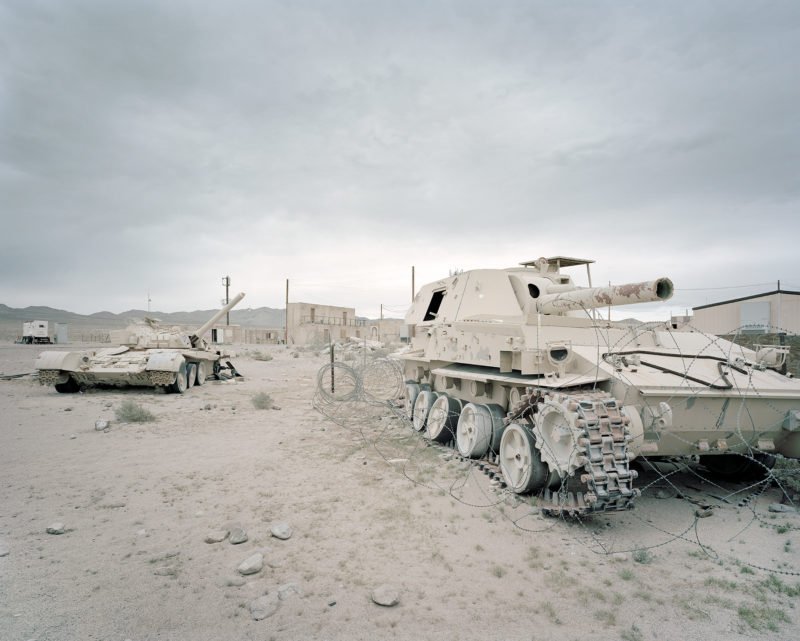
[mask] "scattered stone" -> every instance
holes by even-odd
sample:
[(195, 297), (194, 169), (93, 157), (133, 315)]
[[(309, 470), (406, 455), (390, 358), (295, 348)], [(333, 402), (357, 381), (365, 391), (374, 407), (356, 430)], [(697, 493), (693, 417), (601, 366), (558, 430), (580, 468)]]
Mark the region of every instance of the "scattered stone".
[(260, 553), (255, 553), (249, 557), (238, 566), (237, 571), (243, 575), (249, 575), (257, 573), (263, 568), (263, 555)]
[(252, 618), (257, 621), (270, 617), (277, 611), (280, 602), (277, 595), (272, 594), (263, 596), (251, 602), (250, 607)]
[(623, 562), (627, 560), (627, 556), (625, 553), (617, 552), (618, 553), (613, 553), (611, 556), (612, 560), (616, 561), (617, 562)]
[(281, 407), (273, 405), (271, 408), (273, 410), (281, 410)]
[(65, 410), (63, 411), (68, 412), (73, 410), (73, 408), (71, 407), (67, 407), (63, 409)]
[(788, 505), (774, 502), (769, 504), (768, 508), (769, 512), (782, 513), (797, 513), (797, 509), (795, 507)]
[(108, 420), (97, 420), (95, 423), (95, 430), (98, 431), (102, 431), (108, 429), (110, 424)]
[(139, 529), (141, 530), (137, 531), (137, 535), (142, 536), (146, 535), (147, 533), (146, 529)]
[(293, 531), (291, 527), (285, 522), (281, 522), (271, 527), (271, 532), (272, 536), (282, 540), (288, 540), (292, 535)]
[(535, 506), (530, 508), (528, 514), (531, 515), (535, 515), (540, 513), (540, 508)]
[(59, 522), (55, 522), (46, 528), (46, 532), (49, 534), (58, 535), (65, 533), (65, 527), (63, 523)]
[(331, 607), (335, 606), (336, 605), (336, 601), (334, 600), (332, 600), (328, 602), (328, 606)]
[(164, 554), (164, 558), (172, 558), (176, 557), (180, 555), (180, 551), (178, 550), (174, 550), (168, 552)]
[(235, 576), (225, 581), (224, 586), (227, 587), (231, 586), (234, 587), (240, 587), (246, 584), (247, 581), (241, 576)]
[(658, 488), (654, 494), (655, 498), (660, 499), (668, 499), (677, 497), (677, 492), (671, 488)]
[(243, 543), (248, 540), (248, 536), (244, 529), (239, 526), (235, 526), (230, 529), (229, 542), (234, 545)]
[(204, 410), (209, 411), (213, 408), (212, 407), (211, 404), (207, 404), (204, 406)]
[(225, 540), (228, 536), (229, 532), (228, 530), (219, 530), (207, 533), (204, 539), (204, 543), (211, 544), (221, 542)]
[(399, 596), (397, 590), (393, 587), (387, 584), (385, 584), (376, 588), (372, 593), (372, 600), (377, 604), (386, 607), (391, 607), (397, 605), (399, 601)]
[(195, 512), (195, 516), (198, 517), (203, 516), (204, 513), (203, 510), (199, 510)]
[(289, 583), (278, 587), (277, 593), (280, 600), (284, 600), (293, 595), (303, 596), (303, 590), (301, 585), (296, 583)]
[(713, 508), (699, 508), (695, 511), (695, 515), (699, 518), (704, 518), (709, 517), (713, 515)]
[(154, 569), (154, 575), (161, 576), (177, 576), (177, 571), (174, 567), (170, 566), (161, 566)]
[(75, 439), (77, 438), (76, 434), (70, 434), (69, 438), (71, 439)]
[(0, 541), (0, 558), (4, 557), (9, 556), (10, 552), (9, 548), (6, 545), (3, 541)]
[(388, 464), (401, 463), (408, 462), (409, 458), (394, 458), (386, 461)]
[(271, 568), (274, 569), (282, 567), (282, 563), (279, 559), (275, 558), (271, 558), (267, 561), (267, 565)]

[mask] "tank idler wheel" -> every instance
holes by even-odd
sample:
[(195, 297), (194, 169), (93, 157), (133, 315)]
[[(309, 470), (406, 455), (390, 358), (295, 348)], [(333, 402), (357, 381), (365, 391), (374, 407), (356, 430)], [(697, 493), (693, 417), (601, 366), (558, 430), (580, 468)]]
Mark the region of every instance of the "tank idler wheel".
[(176, 374), (176, 380), (170, 386), (170, 390), (175, 393), (182, 394), (186, 391), (188, 385), (187, 378), (187, 371), (186, 362), (181, 362), (179, 370)]
[(418, 383), (412, 382), (407, 382), (405, 386), (404, 405), (404, 411), (405, 417), (409, 420), (413, 419), (415, 401), (420, 392), (420, 387)]
[(205, 361), (200, 361), (197, 363), (196, 376), (196, 382), (195, 384), (199, 386), (204, 384), (206, 379), (207, 373), (207, 369)]
[(462, 406), (460, 401), (441, 392), (432, 405), (427, 418), (427, 436), (430, 440), (441, 443), (446, 443), (450, 441), (455, 437), (458, 418), (461, 412)]
[(501, 439), (499, 458), (501, 471), (508, 487), (514, 492), (520, 494), (556, 485), (560, 480), (557, 474), (551, 472), (547, 464), (542, 461), (540, 454), (535, 445), (535, 438), (529, 429), (523, 425), (514, 423), (507, 426)]
[(742, 454), (731, 453), (720, 455), (704, 455), (700, 457), (700, 462), (717, 477), (733, 481), (740, 480), (747, 481), (765, 479), (776, 462), (776, 456), (767, 453), (755, 452), (752, 457)]
[(57, 392), (62, 393), (77, 393), (80, 389), (80, 384), (71, 377), (69, 377), (67, 381), (63, 383), (56, 383), (54, 387)]
[(412, 423), (415, 430), (421, 432), (425, 427), (430, 410), (439, 394), (428, 389), (421, 389), (414, 403)]
[(187, 363), (187, 389), (192, 387), (196, 384), (197, 376), (197, 363)]

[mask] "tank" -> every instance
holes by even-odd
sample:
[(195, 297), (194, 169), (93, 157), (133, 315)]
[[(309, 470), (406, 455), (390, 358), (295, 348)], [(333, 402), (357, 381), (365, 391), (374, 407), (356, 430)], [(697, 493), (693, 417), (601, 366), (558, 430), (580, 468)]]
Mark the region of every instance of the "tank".
[(589, 265), (592, 261), (559, 256), (521, 263), (517, 268), (470, 270), (423, 286), (405, 317), (412, 338), (406, 351), (393, 355), (404, 362), (406, 416), (428, 439), (457, 449), (462, 458), (476, 458), (495, 469), (507, 488), (517, 493), (539, 492), (545, 513), (577, 515), (630, 509), (638, 495), (636, 462), (679, 456), (696, 456), (711, 472), (736, 480), (765, 474), (779, 455), (800, 458), (800, 382), (785, 371), (788, 347), (769, 345), (752, 350), (700, 332), (674, 330), (668, 323), (640, 325), (609, 321), (605, 312), (610, 306), (668, 300), (674, 292), (670, 278), (605, 287), (587, 287), (577, 287), (562, 268)]
[(40, 354), (35, 364), (41, 385), (54, 385), (58, 393), (78, 392), (81, 386), (134, 386), (163, 388), (167, 391), (182, 393), (194, 385), (201, 385), (209, 378), (231, 377), (238, 374), (222, 352), (211, 347), (203, 337), (217, 321), (244, 298), (245, 293), (240, 293), (194, 332), (186, 332), (177, 327), (162, 328), (157, 321), (147, 318), (142, 322), (111, 333), (111, 340), (119, 346), (96, 350), (70, 351), (45, 351)]

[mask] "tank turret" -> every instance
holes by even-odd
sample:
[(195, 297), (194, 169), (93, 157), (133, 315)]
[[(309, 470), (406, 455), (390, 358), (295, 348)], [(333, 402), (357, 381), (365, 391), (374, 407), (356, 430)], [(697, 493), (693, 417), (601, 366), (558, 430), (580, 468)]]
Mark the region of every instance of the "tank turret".
[[(666, 323), (634, 325), (605, 319), (590, 310), (610, 306), (670, 300), (675, 287), (669, 278), (605, 287), (592, 287), (588, 260), (559, 256), (526, 262), (515, 268), (469, 270), (422, 286), (405, 318), (411, 339), (407, 350), (394, 356), (404, 361), (406, 412), (414, 427), (432, 440), (456, 448), (460, 454), (496, 468), (512, 492), (540, 492), (543, 509), (552, 513), (582, 514), (630, 509), (638, 493), (634, 486), (637, 471), (628, 464), (638, 457), (698, 456), (709, 472), (743, 479), (765, 471), (775, 462), (774, 453), (800, 459), (800, 382), (780, 371), (780, 359), (763, 349), (756, 351), (699, 332), (675, 331)], [(589, 287), (578, 287), (562, 268), (586, 265)]]

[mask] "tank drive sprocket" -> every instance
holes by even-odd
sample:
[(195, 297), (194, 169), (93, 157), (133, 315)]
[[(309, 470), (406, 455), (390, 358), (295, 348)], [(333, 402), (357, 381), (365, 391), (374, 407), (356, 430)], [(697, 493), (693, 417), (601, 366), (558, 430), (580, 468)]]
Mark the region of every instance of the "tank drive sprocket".
[(556, 493), (545, 488), (543, 511), (576, 515), (630, 509), (640, 492), (632, 487), (637, 474), (628, 464), (632, 457), (628, 450), (628, 444), (631, 439), (628, 429), (629, 418), (623, 414), (617, 400), (603, 391), (584, 391), (568, 394), (557, 392), (545, 393), (529, 388), (508, 413), (505, 424), (527, 422), (542, 461), (563, 480), (580, 473), (579, 479), (586, 489), (575, 494), (565, 492), (566, 483), (562, 483), (562, 491)]

